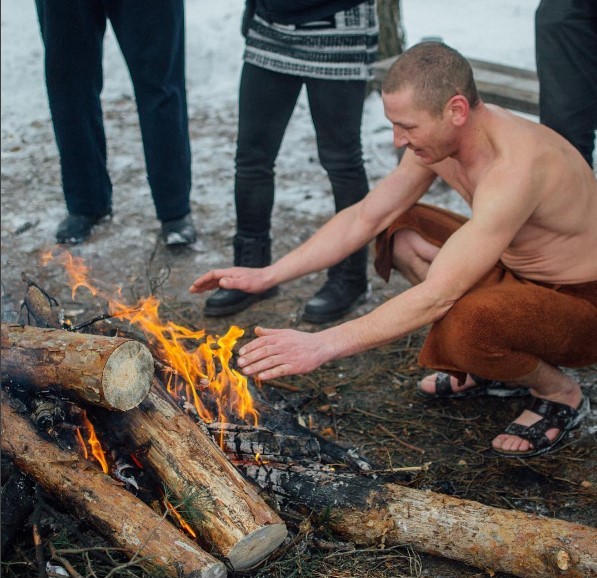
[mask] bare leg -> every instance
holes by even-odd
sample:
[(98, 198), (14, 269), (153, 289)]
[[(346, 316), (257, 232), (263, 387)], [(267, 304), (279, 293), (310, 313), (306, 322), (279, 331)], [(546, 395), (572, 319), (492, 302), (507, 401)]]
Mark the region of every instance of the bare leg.
[(403, 229), (396, 232), (393, 238), (393, 265), (406, 279), (414, 285), (420, 284), (426, 277), (430, 266), (440, 249), (440, 248), (427, 241), (415, 231), (410, 229)]
[[(544, 399), (561, 403), (577, 409), (582, 401), (582, 392), (579, 384), (557, 368), (541, 361), (533, 372), (516, 381), (520, 384), (529, 386), (532, 395)], [(533, 447), (529, 442), (516, 436), (505, 434), (501, 434), (492, 441), (492, 447), (500, 450), (512, 452), (525, 452)], [(526, 410), (514, 422), (526, 426), (530, 426), (540, 420), (541, 416)], [(559, 433), (558, 429), (552, 428), (545, 433), (549, 440), (555, 439)]]

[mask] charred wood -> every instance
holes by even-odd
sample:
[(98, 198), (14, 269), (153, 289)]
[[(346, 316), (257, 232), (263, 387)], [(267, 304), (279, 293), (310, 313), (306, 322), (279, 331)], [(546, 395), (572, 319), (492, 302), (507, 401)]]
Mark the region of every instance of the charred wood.
[(218, 442), (229, 458), (235, 461), (253, 461), (257, 460), (272, 461), (280, 463), (318, 463), (321, 459), (320, 445), (315, 437), (288, 435), (260, 427), (227, 423), (215, 422), (207, 425), (208, 430), (213, 438)]
[(328, 512), (327, 524), (336, 535), (360, 545), (409, 545), (418, 551), (461, 561), (476, 567), (508, 573), (523, 578), (543, 578), (547, 576), (565, 576), (569, 578), (586, 578), (597, 575), (597, 529), (561, 520), (546, 518), (514, 510), (505, 510), (470, 501), (428, 491), (417, 490), (383, 480), (349, 473), (336, 473), (327, 468), (310, 469), (280, 464), (238, 464), (240, 469), (263, 488), (294, 504), (301, 504), (310, 509)]
[(5, 393), (1, 391), (2, 405), (2, 430), (1, 443), (2, 451), (11, 457), (18, 468), (64, 505), (88, 521), (100, 533), (131, 556), (140, 556), (149, 570), (159, 568), (173, 578), (220, 578), (227, 574), (223, 564), (204, 551), (148, 506), (136, 498), (119, 484), (88, 463), (80, 460), (75, 453), (59, 449), (55, 445), (40, 438), (25, 418), (19, 415), (9, 404)]
[(1, 544), (0, 555), (4, 560), (6, 557), (6, 551), (22, 528), (28, 518), (32, 512), (34, 507), (34, 483), (17, 468), (11, 468), (11, 473), (7, 481), (3, 484), (1, 492), (1, 530), (0, 534)]

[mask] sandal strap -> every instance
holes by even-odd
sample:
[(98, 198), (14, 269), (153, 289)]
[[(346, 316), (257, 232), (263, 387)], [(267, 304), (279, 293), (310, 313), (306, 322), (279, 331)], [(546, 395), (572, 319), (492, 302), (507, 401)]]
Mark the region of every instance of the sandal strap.
[(547, 429), (555, 427), (561, 429), (567, 427), (569, 423), (577, 418), (579, 413), (578, 410), (568, 405), (535, 397), (530, 405), (527, 409), (532, 412), (537, 414), (545, 418), (540, 421), (549, 421), (549, 426)]
[(539, 450), (549, 446), (553, 443), (545, 434), (549, 429), (556, 428), (562, 432), (568, 430), (571, 422), (575, 422), (579, 414), (578, 410), (564, 404), (538, 398), (534, 398), (533, 403), (526, 409), (543, 417), (532, 426), (525, 426), (520, 424), (514, 423), (509, 424), (504, 431), (504, 433), (517, 436), (530, 442), (535, 450)]
[(451, 386), (451, 377), (449, 374), (442, 372), (438, 372), (437, 375), (435, 385), (435, 395), (439, 397), (448, 396), (454, 393)]

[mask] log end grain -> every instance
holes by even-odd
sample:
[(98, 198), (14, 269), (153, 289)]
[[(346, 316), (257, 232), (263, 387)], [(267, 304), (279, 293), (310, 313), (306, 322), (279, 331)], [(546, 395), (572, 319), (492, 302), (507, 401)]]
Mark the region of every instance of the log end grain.
[(260, 562), (280, 546), (286, 537), (288, 532), (284, 523), (279, 524), (273, 524), (262, 527), (248, 535), (236, 543), (232, 549), (227, 553), (227, 557), (233, 569), (239, 571), (245, 570)]
[(134, 340), (130, 340), (123, 343), (112, 353), (106, 363), (103, 374), (102, 381), (103, 396), (105, 400), (112, 408), (124, 411), (137, 407), (147, 396), (151, 387), (152, 379), (154, 372), (154, 365), (152, 355), (146, 346)]

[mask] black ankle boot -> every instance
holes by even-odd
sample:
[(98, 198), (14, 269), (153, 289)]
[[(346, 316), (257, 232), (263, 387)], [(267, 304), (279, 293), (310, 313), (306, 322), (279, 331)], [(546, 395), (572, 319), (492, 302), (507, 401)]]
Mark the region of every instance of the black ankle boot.
[(319, 324), (334, 321), (344, 316), (367, 300), (368, 294), (368, 283), (366, 271), (367, 265), (367, 246), (338, 264), (328, 269), (328, 279), (322, 287), (306, 304), (302, 318), (306, 321)]
[[(204, 311), (205, 316), (224, 316), (242, 311), (257, 301), (274, 296), (278, 291), (278, 287), (274, 287), (261, 294), (253, 294), (234, 289), (219, 289), (206, 300)], [(260, 268), (271, 264), (271, 240), (268, 234), (256, 236), (250, 236), (238, 233), (233, 239), (234, 257), (234, 265), (243, 267)]]

